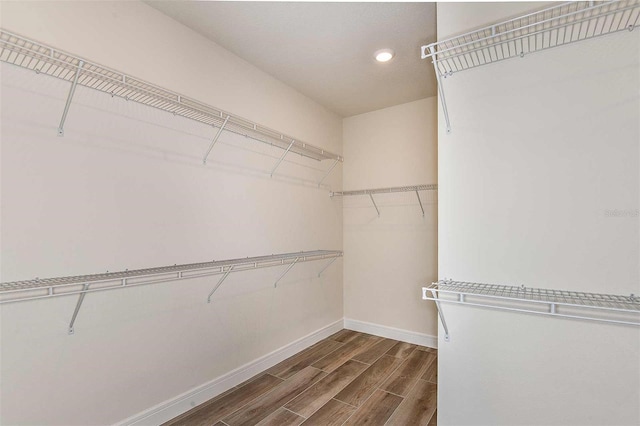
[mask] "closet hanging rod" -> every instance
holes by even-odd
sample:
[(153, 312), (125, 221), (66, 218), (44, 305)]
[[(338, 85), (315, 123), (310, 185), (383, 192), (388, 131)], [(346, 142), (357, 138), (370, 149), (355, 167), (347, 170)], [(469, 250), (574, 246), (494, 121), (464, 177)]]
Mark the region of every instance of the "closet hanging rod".
[[(342, 251), (332, 250), (316, 250), (225, 260), (149, 268), (87, 275), (26, 280), (0, 283), (0, 304), (4, 304), (32, 300), (112, 290), (144, 285), (216, 275), (225, 274), (231, 269), (236, 272), (290, 264), (342, 257)], [(89, 289), (84, 288), (86, 284), (91, 285)]]
[[(240, 135), (285, 150), (291, 145), (289, 151), (318, 161), (329, 160), (343, 161), (343, 157), (235, 115), (147, 82), (86, 60), (79, 57), (0, 29), (0, 61), (15, 65), (43, 74), (49, 75), (73, 83), (77, 78), (77, 84), (91, 89), (139, 103), (179, 116), (183, 117)], [(58, 132), (62, 136), (65, 114)], [(70, 103), (72, 93), (68, 99)]]
[(628, 296), (548, 289), (467, 282), (448, 280), (441, 280), (427, 287), (422, 287), (422, 299), (435, 301), (445, 334), (445, 341), (449, 341), (449, 331), (444, 316), (441, 303), (448, 303), (541, 315), (635, 326), (640, 326), (640, 297), (633, 294)]
[(591, 1), (569, 2), (550, 7), (512, 19), (496, 23), (477, 30), (433, 43), (421, 47), (421, 58), (431, 58), (436, 74), (440, 97), (448, 133), (451, 129), (443, 87), (443, 80), (458, 72), (516, 57), (523, 57), (528, 54), (605, 35), (633, 29), (640, 25), (640, 0), (610, 0), (608, 1)]

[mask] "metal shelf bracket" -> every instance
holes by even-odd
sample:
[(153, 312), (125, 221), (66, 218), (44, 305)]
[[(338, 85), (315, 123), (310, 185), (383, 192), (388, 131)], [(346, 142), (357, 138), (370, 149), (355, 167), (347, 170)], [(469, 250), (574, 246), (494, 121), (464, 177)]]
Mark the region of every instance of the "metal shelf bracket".
[[(223, 282), (233, 270), (235, 265), (231, 265), (229, 268), (220, 279), (212, 290), (208, 296), (207, 303), (211, 303), (211, 297), (220, 286)], [(223, 271), (224, 267), (222, 267)]]
[(325, 179), (331, 172), (338, 163), (339, 161), (340, 160), (336, 159), (321, 179), (318, 183), (318, 187), (320, 187), (320, 186)]
[(288, 147), (282, 155), (279, 160), (271, 171), (270, 176), (273, 177), (273, 175), (276, 170), (282, 162), (288, 153), (291, 149), (295, 142), (295, 140), (292, 140)]
[(212, 141), (205, 154), (203, 160), (203, 164), (206, 165), (207, 159), (208, 156), (211, 151), (216, 143), (226, 125), (229, 120), (230, 116), (228, 114), (227, 116), (223, 123), (218, 130)]
[(369, 194), (371, 200), (377, 212), (378, 217), (380, 217), (380, 212), (376, 204), (372, 195), (373, 194)]
[[(438, 299), (436, 290), (431, 290), (432, 295), (435, 302), (442, 325), (445, 332), (445, 336), (444, 338), (445, 342), (450, 342), (450, 337), (448, 327), (446, 323), (443, 311), (439, 300)], [(422, 299), (425, 300), (433, 300), (427, 296), (427, 291), (429, 291), (429, 288), (423, 287), (422, 290)]]
[(417, 196), (421, 210), (422, 210), (422, 215), (424, 218), (425, 214), (425, 213), (423, 205), (421, 201), (421, 199), (418, 191), (416, 190), (415, 192)]
[(84, 62), (80, 59), (77, 70), (75, 74), (74, 79), (70, 88), (63, 113), (61, 119), (57, 132), (57, 135), (61, 137), (64, 136), (64, 126), (71, 102), (74, 95), (75, 91), (78, 81), (80, 73), (81, 73)]
[(331, 259), (329, 263), (318, 272), (317, 276), (320, 277), (322, 273), (332, 265), (337, 259), (337, 257)]
[(278, 283), (293, 267), (298, 261), (301, 258), (297, 257), (295, 259), (287, 268), (279, 277), (274, 283), (274, 288), (276, 288)]
[(436, 59), (436, 55), (435, 46), (431, 45), (430, 44), (429, 49), (432, 56), (432, 61), (437, 80), (438, 91), (441, 104), (446, 125), (446, 133), (449, 134), (451, 133), (451, 126), (447, 106), (442, 83), (442, 78), (438, 69)]
[(73, 336), (74, 332), (74, 324), (76, 320), (82, 304), (84, 300), (86, 293), (86, 292), (89, 288), (89, 284), (84, 284), (83, 288), (83, 292), (80, 293), (74, 312), (68, 328), (68, 334)]

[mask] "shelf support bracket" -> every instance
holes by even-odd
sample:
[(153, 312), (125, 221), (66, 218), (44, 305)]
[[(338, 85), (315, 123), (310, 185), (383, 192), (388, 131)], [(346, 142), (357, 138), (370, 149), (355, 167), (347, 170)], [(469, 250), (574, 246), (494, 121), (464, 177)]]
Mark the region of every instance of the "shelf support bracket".
[(203, 164), (206, 165), (207, 159), (208, 156), (211, 151), (216, 143), (227, 123), (230, 117), (228, 114), (227, 116), (220, 128), (218, 130), (206, 152), (203, 159)]
[(74, 95), (75, 91), (82, 68), (84, 64), (84, 61), (79, 61), (78, 68), (75, 74), (67, 99), (61, 120), (57, 131), (57, 135), (61, 137), (64, 136), (64, 126), (71, 102)]
[(339, 257), (334, 257), (329, 263), (318, 272), (317, 276), (320, 277), (322, 273), (332, 265), (338, 258)]
[(377, 212), (378, 217), (380, 217), (380, 212), (376, 204), (372, 195), (373, 194), (369, 194), (371, 200)]
[[(438, 312), (445, 334), (444, 340), (449, 343), (450, 337), (447, 324), (446, 323), (442, 309), (440, 301), (438, 299), (437, 293), (435, 289), (431, 289), (432, 296), (437, 308)], [(422, 288), (423, 294), (422, 296), (423, 300), (429, 300), (426, 293), (429, 289), (425, 287)]]
[(446, 124), (446, 133), (449, 134), (451, 133), (451, 128), (448, 111), (444, 94), (441, 77), (440, 73), (437, 66), (435, 46), (429, 46), (429, 49), (432, 56), (432, 62), (434, 66), (434, 70), (436, 75), (439, 94), (440, 99)]
[(276, 288), (278, 283), (293, 267), (296, 264), (300, 258), (298, 257), (295, 258), (295, 259), (279, 277), (275, 282), (274, 284), (274, 288)]
[(423, 205), (421, 201), (421, 199), (418, 190), (415, 191), (420, 205), (420, 207), (422, 211), (422, 215), (424, 218), (425, 214), (425, 213)]
[(287, 154), (290, 150), (295, 142), (295, 140), (292, 140), (288, 147), (282, 155), (281, 157), (272, 170), (270, 174), (270, 175), (272, 178), (275, 171), (279, 166), (282, 162)]
[(331, 172), (335, 166), (336, 166), (339, 161), (339, 159), (336, 159), (329, 169), (326, 172), (318, 183), (318, 187), (320, 187), (320, 186), (325, 179)]
[(83, 289), (83, 290), (80, 294), (73, 314), (69, 325), (68, 332), (69, 336), (74, 334), (74, 324), (76, 320), (82, 304), (84, 300), (86, 293), (86, 292), (89, 288), (89, 284), (84, 284)]
[(219, 287), (232, 271), (235, 265), (233, 265), (229, 267), (229, 268), (224, 274), (215, 286), (208, 296), (208, 298), (207, 303), (211, 303), (211, 298), (212, 296)]

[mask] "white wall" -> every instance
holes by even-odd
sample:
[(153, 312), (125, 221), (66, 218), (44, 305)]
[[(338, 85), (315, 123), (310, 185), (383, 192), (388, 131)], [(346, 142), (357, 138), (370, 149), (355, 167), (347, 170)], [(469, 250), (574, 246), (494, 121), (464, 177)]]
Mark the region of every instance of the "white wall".
[[(460, 280), (629, 295), (640, 293), (639, 222), (637, 214), (608, 218), (606, 210), (638, 211), (639, 202), (640, 35), (624, 32), (459, 73), (445, 80), (444, 88), (452, 124), (452, 135), (445, 135), (441, 109), (439, 119), (439, 276)], [(448, 305), (443, 305), (452, 341), (446, 344), (440, 328), (439, 353), (439, 424), (444, 425), (588, 425), (635, 425), (640, 423), (640, 332), (638, 328), (541, 317)], [(439, 39), (535, 8), (540, 4), (445, 4), (438, 4)]]
[[(328, 197), (329, 188), (314, 185), (329, 165), (291, 155), (272, 180), (267, 173), (283, 152), (250, 140), (225, 134), (213, 150), (206, 168), (201, 161), (215, 129), (79, 87), (69, 113), (64, 138), (55, 136), (69, 84), (2, 63), (2, 170), (1, 255), (2, 281), (73, 275), (304, 250), (342, 249), (342, 207)], [(337, 261), (320, 279), (315, 276), (322, 263), (298, 264), (275, 290), (272, 285), (282, 267), (230, 275), (208, 305), (205, 298), (219, 277), (192, 280), (87, 295), (72, 335), (66, 331), (76, 300), (75, 296), (1, 306), (1, 347), (0, 424), (107, 424), (120, 421), (200, 385), (343, 318), (342, 260)], [(342, 120), (307, 98), (142, 3), (118, 2), (69, 3), (65, 2), (2, 3), (2, 27), (180, 92), (335, 152), (341, 153)], [(341, 186), (341, 169), (339, 165), (327, 181), (334, 189)]]
[[(413, 332), (416, 338), (423, 339), (436, 335), (436, 323), (435, 310), (420, 299), (420, 287), (437, 278), (437, 193), (420, 191), (426, 214), (423, 218), (415, 192), (374, 195), (380, 214), (379, 218), (369, 198), (365, 196), (344, 197), (344, 249), (345, 315), (347, 319)], [(344, 119), (344, 190), (381, 188), (410, 185), (437, 183), (436, 153), (437, 135), (436, 97), (424, 99)]]

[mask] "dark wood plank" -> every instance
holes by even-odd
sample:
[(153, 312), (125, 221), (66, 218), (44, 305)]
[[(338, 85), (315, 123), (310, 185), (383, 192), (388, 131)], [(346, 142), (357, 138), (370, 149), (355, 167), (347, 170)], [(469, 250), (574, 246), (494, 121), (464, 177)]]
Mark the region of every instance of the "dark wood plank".
[(436, 359), (436, 355), (431, 353), (418, 350), (414, 350), (403, 362), (389, 377), (380, 388), (394, 394), (402, 396), (407, 396), (408, 392), (422, 375), (432, 362)]
[(205, 426), (212, 425), (256, 398), (270, 391), (284, 381), (269, 374), (265, 374), (239, 388), (232, 389), (224, 394), (196, 407), (195, 408), (165, 424), (166, 426), (171, 425)]
[(230, 426), (243, 425), (254, 425), (265, 418), (301, 393), (314, 383), (327, 375), (320, 370), (312, 367), (307, 367), (288, 379), (281, 383), (270, 392), (263, 395), (257, 398), (234, 413), (224, 418), (223, 422)]
[(356, 408), (349, 405), (333, 399), (332, 398), (302, 424), (306, 426), (340, 426), (352, 415)]
[(371, 346), (382, 338), (361, 334), (355, 338), (316, 362), (312, 364), (312, 366), (329, 373), (337, 368), (353, 357), (367, 350)]
[(368, 367), (368, 365), (354, 360), (349, 360), (331, 373), (311, 386), (304, 392), (289, 403), (284, 407), (304, 417), (309, 417), (316, 411), (331, 399)]
[(432, 417), (437, 407), (437, 385), (423, 380), (418, 380), (418, 382), (409, 393), (409, 394), (397, 408), (387, 423), (387, 425), (394, 426), (417, 425), (424, 425), (428, 423)]
[(401, 397), (377, 389), (370, 398), (360, 407), (354, 413), (344, 424), (345, 426), (350, 425), (357, 425), (380, 426), (384, 425), (389, 418), (402, 401)]
[(343, 345), (344, 344), (331, 340), (326, 339), (281, 362), (266, 372), (282, 379), (287, 379), (303, 369), (324, 357)]
[(391, 348), (387, 353), (388, 355), (404, 359), (409, 355), (416, 349), (417, 345), (412, 344), (404, 342), (399, 342)]
[(426, 381), (433, 383), (437, 383), (438, 365), (437, 357), (428, 367), (424, 373), (421, 378)]
[(328, 339), (339, 342), (343, 343), (347, 343), (347, 342), (352, 340), (361, 334), (352, 330), (344, 329), (340, 331), (329, 337)]
[(402, 360), (391, 356), (385, 355), (377, 361), (334, 397), (338, 400), (357, 407), (361, 405), (375, 390), (402, 362)]
[(362, 362), (369, 364), (372, 364), (382, 356), (389, 350), (398, 343), (396, 340), (388, 339), (384, 338), (384, 339), (375, 344), (365, 351), (353, 357), (353, 359)]
[(437, 426), (437, 410), (436, 410), (433, 415), (427, 426)]
[(284, 408), (280, 408), (267, 417), (257, 424), (257, 426), (297, 426), (301, 424), (306, 420), (302, 417)]

